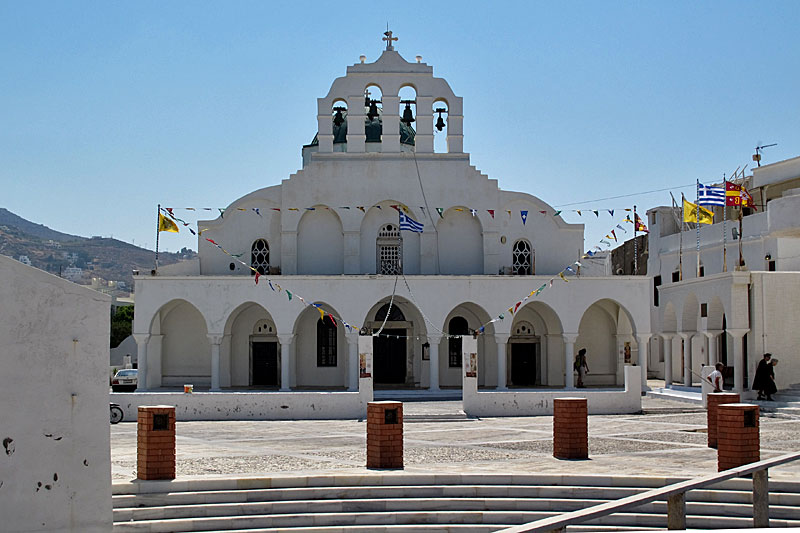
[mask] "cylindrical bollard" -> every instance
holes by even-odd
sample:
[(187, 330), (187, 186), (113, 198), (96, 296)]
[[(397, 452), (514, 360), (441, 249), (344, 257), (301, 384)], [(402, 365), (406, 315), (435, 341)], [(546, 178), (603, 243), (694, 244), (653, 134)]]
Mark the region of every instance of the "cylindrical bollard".
[(176, 447), (175, 430), (175, 406), (139, 406), (137, 423), (137, 478), (141, 480), (168, 480), (175, 479), (175, 470), (176, 462), (175, 451)]
[(586, 398), (556, 398), (554, 402), (553, 435), (553, 456), (560, 459), (588, 459), (588, 404)]
[(719, 405), (717, 418), (718, 430), (718, 472), (755, 462), (760, 461), (759, 412), (759, 406), (740, 403)]
[(712, 393), (707, 395), (707, 429), (708, 447), (717, 448), (717, 414), (718, 406), (722, 404), (739, 403), (740, 397), (738, 393)]
[(379, 402), (369, 402), (367, 412), (367, 468), (403, 469), (403, 403), (394, 401), (381, 401)]

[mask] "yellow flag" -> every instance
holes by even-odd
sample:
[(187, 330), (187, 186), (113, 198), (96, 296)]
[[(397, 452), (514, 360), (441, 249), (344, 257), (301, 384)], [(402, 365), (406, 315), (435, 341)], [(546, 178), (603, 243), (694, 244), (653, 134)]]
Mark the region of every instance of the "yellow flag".
[(158, 231), (160, 232), (164, 231), (169, 232), (174, 232), (178, 234), (179, 230), (176, 224), (168, 218), (160, 213), (159, 214)]
[(324, 323), (324, 313), (323, 309), (318, 307), (318, 312), (319, 310), (321, 317), (321, 319)]
[(684, 222), (691, 222), (703, 224), (713, 224), (713, 212), (703, 207), (690, 202), (683, 198), (683, 208), (684, 214), (683, 218)]
[(565, 276), (563, 271), (559, 273), (559, 277), (565, 282), (567, 282), (569, 281)]

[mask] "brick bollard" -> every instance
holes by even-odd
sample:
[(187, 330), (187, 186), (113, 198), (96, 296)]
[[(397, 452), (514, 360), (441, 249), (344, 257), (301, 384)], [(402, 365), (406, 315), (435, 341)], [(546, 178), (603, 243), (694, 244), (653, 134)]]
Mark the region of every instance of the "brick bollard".
[(553, 435), (553, 456), (560, 459), (588, 459), (588, 404), (586, 398), (556, 398), (554, 402)]
[(740, 397), (738, 393), (711, 393), (707, 395), (707, 433), (708, 447), (717, 448), (717, 414), (718, 406), (722, 404), (739, 403)]
[(755, 462), (760, 461), (759, 409), (757, 405), (735, 403), (733, 404), (723, 404), (718, 407), (718, 472)]
[(403, 469), (403, 403), (394, 401), (368, 402), (367, 419), (367, 468)]
[(137, 422), (137, 478), (141, 480), (168, 480), (175, 479), (176, 464), (175, 411), (175, 406), (139, 406)]

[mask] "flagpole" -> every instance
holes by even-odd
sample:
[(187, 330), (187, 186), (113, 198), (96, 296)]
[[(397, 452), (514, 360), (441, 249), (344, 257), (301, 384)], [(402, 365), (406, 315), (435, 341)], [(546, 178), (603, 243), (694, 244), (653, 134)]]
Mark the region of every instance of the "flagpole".
[(682, 281), (682, 236), (684, 224), (684, 194), (682, 193), (681, 214), (680, 224), (679, 239), (679, 281)]
[(742, 230), (743, 212), (743, 206), (744, 196), (742, 192), (744, 189), (744, 169), (742, 172), (742, 183), (740, 186), (741, 188), (739, 192), (740, 197), (739, 208), (739, 232), (738, 247), (739, 257), (737, 265), (736, 270), (741, 270), (743, 266), (742, 240), (743, 236)]
[(638, 224), (637, 222), (636, 205), (633, 206), (634, 222), (634, 275), (638, 275), (638, 248), (636, 235), (637, 231)]
[(160, 227), (159, 221), (160, 209), (160, 202), (157, 208), (157, 231), (156, 238), (155, 261), (155, 268), (154, 272), (157, 272), (158, 266), (159, 245)]
[(727, 225), (726, 223), (727, 219), (727, 181), (723, 173), (723, 188), (725, 192), (725, 199), (723, 207), (723, 268), (722, 272), (727, 272), (727, 250), (726, 246), (727, 238), (726, 239)]
[(697, 214), (696, 229), (697, 243), (696, 241), (697, 250), (696, 273), (696, 277), (699, 278), (700, 276), (700, 215), (699, 192), (699, 179), (697, 179), (696, 196), (696, 203), (697, 207), (695, 208)]

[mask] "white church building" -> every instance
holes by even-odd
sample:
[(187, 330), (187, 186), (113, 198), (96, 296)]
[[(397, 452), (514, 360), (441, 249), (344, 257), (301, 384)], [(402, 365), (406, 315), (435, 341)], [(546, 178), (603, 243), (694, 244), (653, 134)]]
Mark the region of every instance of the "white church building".
[[(187, 383), (213, 391), (353, 391), (359, 387), (358, 333), (375, 334), (372, 376), (376, 388), (430, 391), (462, 387), (461, 335), (478, 334), (478, 387), (488, 389), (574, 388), (573, 360), (579, 348), (588, 349), (588, 387), (623, 387), (626, 365), (638, 365), (645, 380), (651, 332), (652, 281), (642, 276), (596, 276), (577, 265), (584, 253), (584, 225), (566, 223), (551, 206), (531, 193), (508, 191), (470, 164), (470, 155), (463, 152), (463, 103), (444, 79), (435, 77), (431, 65), (406, 61), (394, 48), (390, 32), (386, 48), (376, 61), (352, 64), (317, 103), (318, 130), (313, 142), (302, 148), (302, 168), (287, 178), (234, 200), (218, 219), (198, 222), (198, 259), (136, 276), (135, 340), (137, 344), (141, 391), (161, 391)], [(420, 233), (399, 229), (400, 212), (425, 226)], [(446, 136), (446, 151), (436, 153), (436, 136)], [(561, 177), (532, 175), (531, 188), (537, 180)]]

